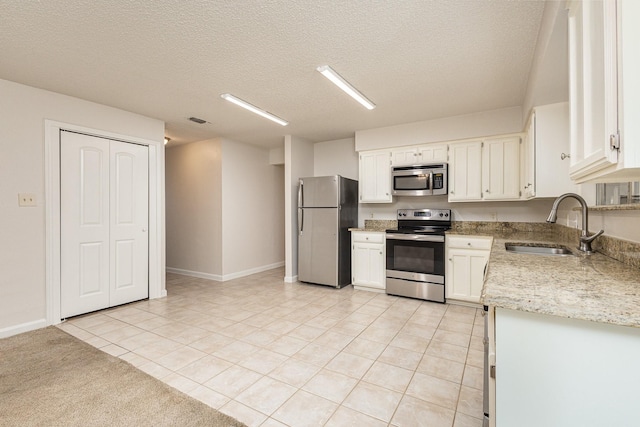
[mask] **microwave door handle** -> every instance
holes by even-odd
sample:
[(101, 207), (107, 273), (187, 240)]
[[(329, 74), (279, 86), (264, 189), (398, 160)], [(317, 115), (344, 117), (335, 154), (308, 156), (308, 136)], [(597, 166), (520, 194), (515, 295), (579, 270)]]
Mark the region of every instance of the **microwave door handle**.
[(433, 172), (430, 172), (429, 175), (429, 184), (430, 194), (432, 195), (434, 194), (433, 181)]

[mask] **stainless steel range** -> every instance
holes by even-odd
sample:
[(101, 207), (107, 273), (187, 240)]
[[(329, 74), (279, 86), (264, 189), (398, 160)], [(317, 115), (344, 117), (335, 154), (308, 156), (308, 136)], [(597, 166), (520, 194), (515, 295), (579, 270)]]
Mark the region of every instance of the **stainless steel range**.
[(386, 231), (386, 290), (387, 294), (410, 297), (439, 302), (445, 302), (445, 231), (451, 228), (451, 211), (447, 209), (401, 209), (397, 211), (398, 229)]

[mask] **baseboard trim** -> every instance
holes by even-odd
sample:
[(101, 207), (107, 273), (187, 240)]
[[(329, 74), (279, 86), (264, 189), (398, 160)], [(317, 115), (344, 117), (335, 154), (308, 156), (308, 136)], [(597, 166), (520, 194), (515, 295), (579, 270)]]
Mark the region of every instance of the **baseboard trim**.
[(38, 320), (8, 327), (0, 329), (0, 338), (5, 338), (22, 333), (46, 327), (48, 322), (44, 318)]
[(270, 264), (225, 275), (220, 275), (201, 272), (182, 269), (169, 267), (165, 267), (167, 272), (205, 279), (222, 282), (248, 276), (254, 274), (270, 270), (284, 266), (284, 261)]
[(289, 283), (294, 283), (298, 281), (298, 275), (293, 275), (295, 276), (285, 276), (284, 281), (284, 282)]

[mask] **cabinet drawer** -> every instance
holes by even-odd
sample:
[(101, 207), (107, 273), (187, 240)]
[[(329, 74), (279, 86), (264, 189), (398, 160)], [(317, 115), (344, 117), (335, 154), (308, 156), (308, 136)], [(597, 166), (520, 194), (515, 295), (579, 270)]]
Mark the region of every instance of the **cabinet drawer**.
[(493, 238), (484, 236), (446, 236), (446, 243), (447, 247), (452, 248), (469, 249), (490, 250), (491, 248)]
[(381, 232), (352, 232), (353, 236), (353, 243), (378, 243), (382, 244), (385, 240), (385, 233)]

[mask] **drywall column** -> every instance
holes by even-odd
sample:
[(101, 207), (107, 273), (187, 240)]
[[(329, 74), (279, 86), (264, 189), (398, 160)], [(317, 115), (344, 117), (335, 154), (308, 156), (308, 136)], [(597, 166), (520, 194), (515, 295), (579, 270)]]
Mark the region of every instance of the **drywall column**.
[(313, 176), (314, 172), (314, 149), (313, 142), (300, 138), (288, 135), (285, 138), (285, 236), (285, 282), (293, 282), (297, 281), (297, 243), (298, 231), (297, 216), (297, 197), (298, 179), (307, 176)]

